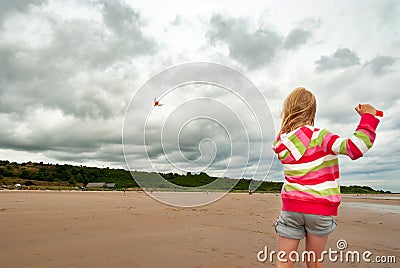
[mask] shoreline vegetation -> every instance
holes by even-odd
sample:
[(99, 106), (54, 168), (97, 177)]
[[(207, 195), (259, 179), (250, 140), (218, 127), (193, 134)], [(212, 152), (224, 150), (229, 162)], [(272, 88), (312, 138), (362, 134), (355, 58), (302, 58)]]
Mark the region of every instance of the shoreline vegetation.
[[(79, 190), (83, 191), (94, 190), (99, 190), (108, 191), (112, 190), (127, 191), (142, 191), (142, 189), (132, 177), (140, 175), (139, 182), (146, 182), (146, 190), (153, 191), (216, 191), (243, 192), (249, 192), (250, 179), (219, 178), (216, 182), (217, 177), (213, 177), (203, 172), (197, 174), (161, 173), (160, 174), (134, 171), (129, 172), (128, 170), (120, 169), (67, 165), (69, 164), (47, 164), (42, 162), (38, 163), (29, 162), (25, 163), (18, 163), (5, 160), (0, 160), (0, 181), (1, 189), (38, 190)], [(368, 186), (350, 185), (352, 186), (341, 186), (341, 194), (391, 194), (391, 191), (376, 190)], [(279, 193), (284, 182), (264, 181), (260, 185), (255, 192), (262, 193)], [(101, 183), (113, 183), (116, 186), (112, 188), (87, 188), (88, 183)], [(162, 181), (158, 180), (160, 175), (166, 179)]]

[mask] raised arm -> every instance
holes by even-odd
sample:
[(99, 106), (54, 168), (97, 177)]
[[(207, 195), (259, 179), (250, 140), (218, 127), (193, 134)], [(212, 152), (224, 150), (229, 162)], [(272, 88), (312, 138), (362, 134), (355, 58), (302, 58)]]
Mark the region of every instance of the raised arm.
[(368, 104), (363, 104), (362, 106), (358, 105), (355, 109), (361, 116), (360, 122), (354, 134), (349, 138), (342, 138), (337, 135), (330, 133), (324, 136), (322, 143), (323, 149), (327, 152), (331, 154), (342, 154), (347, 155), (354, 160), (359, 158), (363, 156), (372, 146), (375, 140), (376, 134), (375, 132), (379, 121), (374, 115), (376, 114), (376, 109), (372, 106)]

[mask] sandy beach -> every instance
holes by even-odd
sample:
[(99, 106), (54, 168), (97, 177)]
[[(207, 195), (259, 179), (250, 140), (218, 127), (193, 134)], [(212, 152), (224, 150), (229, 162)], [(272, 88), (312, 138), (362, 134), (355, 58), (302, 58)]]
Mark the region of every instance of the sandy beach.
[[(280, 196), (273, 194), (230, 194), (211, 204), (194, 208), (180, 208), (166, 205), (153, 199), (143, 192), (102, 192), (0, 191), (0, 267), (206, 267), (276, 267), (271, 261), (261, 262), (257, 259), (257, 253), (267, 246), (269, 250), (276, 250), (276, 237), (273, 226), (280, 209)], [(325, 267), (398, 267), (400, 260), (399, 228), (400, 216), (398, 210), (390, 211), (391, 208), (399, 208), (400, 200), (345, 196), (336, 219), (338, 226), (329, 239), (327, 247), (337, 250), (336, 242), (340, 239), (345, 239), (347, 243), (347, 250), (370, 251), (376, 256), (396, 256), (397, 263), (345, 263), (325, 261)], [(305, 267), (305, 263), (299, 263), (294, 267)], [(301, 241), (300, 251), (304, 249), (304, 241)], [(367, 204), (381, 205), (376, 207)]]

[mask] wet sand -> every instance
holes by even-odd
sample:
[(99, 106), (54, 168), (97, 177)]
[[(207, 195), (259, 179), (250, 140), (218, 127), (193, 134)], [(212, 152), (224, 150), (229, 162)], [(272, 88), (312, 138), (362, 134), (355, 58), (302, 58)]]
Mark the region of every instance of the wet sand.
[[(0, 267), (193, 267), (276, 267), (270, 262), (259, 262), (256, 254), (267, 246), (269, 250), (276, 250), (276, 237), (273, 226), (280, 209), (280, 196), (273, 194), (230, 194), (211, 204), (194, 208), (179, 208), (163, 204), (140, 192), (62, 192), (0, 191)], [(337, 220), (339, 226), (330, 236), (327, 247), (337, 250), (336, 242), (340, 239), (346, 239), (348, 246), (347, 250), (371, 251), (373, 255), (396, 256), (397, 264), (324, 262), (326, 267), (398, 267), (400, 260), (399, 226), (400, 214), (386, 210), (368, 207), (368, 203), (396, 206), (400, 206), (400, 200), (396, 199), (387, 200), (344, 197)], [(350, 205), (353, 203), (366, 204), (362, 207)], [(304, 241), (301, 241), (300, 251), (304, 249)], [(306, 267), (301, 262), (294, 267)]]

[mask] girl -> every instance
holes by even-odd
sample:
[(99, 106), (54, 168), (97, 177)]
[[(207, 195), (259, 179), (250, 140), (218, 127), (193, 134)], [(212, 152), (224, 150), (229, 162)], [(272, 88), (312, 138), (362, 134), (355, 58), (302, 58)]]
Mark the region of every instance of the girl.
[(300, 87), (292, 91), (285, 101), (282, 113), (282, 123), (280, 133), (274, 142), (273, 149), (284, 166), (284, 182), (281, 193), (282, 201), (282, 210), (275, 226), (275, 230), (278, 235), (278, 251), (286, 252), (285, 258), (277, 262), (277, 267), (293, 267), (293, 262), (290, 261), (289, 253), (297, 250), (300, 240), (305, 237), (306, 241), (305, 247), (307, 251), (315, 253), (316, 260), (307, 261), (307, 267), (323, 267), (322, 261), (318, 261), (325, 246), (329, 235), (337, 227), (333, 217), (337, 215), (340, 197), (338, 154), (348, 155), (353, 160), (362, 156), (373, 144), (375, 137), (375, 131), (379, 121), (375, 116), (376, 110), (373, 106), (366, 104), (355, 108), (361, 117), (360, 122), (352, 138), (341, 138), (325, 129), (319, 129), (313, 126), (316, 112), (316, 100), (314, 95), (304, 88)]

